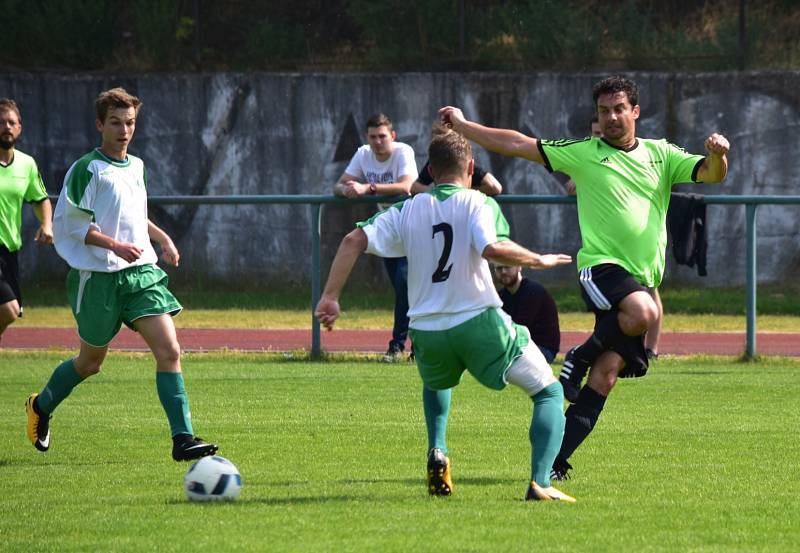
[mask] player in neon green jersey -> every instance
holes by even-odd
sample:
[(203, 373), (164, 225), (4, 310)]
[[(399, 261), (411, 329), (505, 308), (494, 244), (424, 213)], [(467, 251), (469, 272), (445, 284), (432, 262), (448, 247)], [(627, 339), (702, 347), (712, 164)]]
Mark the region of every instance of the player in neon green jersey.
[[(706, 156), (691, 155), (667, 141), (636, 138), (635, 127), (640, 111), (637, 86), (632, 80), (611, 76), (594, 85), (593, 98), (603, 136), (576, 140), (538, 140), (512, 130), (489, 128), (467, 120), (458, 108), (448, 106), (439, 110), (443, 121), (490, 151), (523, 158), (542, 164), (550, 170), (567, 173), (575, 180), (582, 244), (578, 257), (579, 278), (584, 299), (596, 316), (595, 331), (586, 342), (568, 352), (560, 377), (567, 399), (574, 403), (567, 409), (564, 442), (554, 465), (554, 477), (567, 478), (568, 458), (591, 432), (619, 376), (643, 376), (649, 366), (642, 336), (657, 318), (658, 310), (651, 291), (660, 284), (664, 269), (666, 238), (666, 213), (673, 184), (687, 182), (718, 183), (727, 175), (729, 141), (715, 132), (705, 139)], [(591, 371), (586, 385), (581, 388), (581, 382), (590, 366)]]
[(40, 451), (47, 451), (50, 445), (50, 418), (57, 406), (85, 379), (98, 373), (108, 351), (109, 344), (123, 323), (139, 332), (152, 351), (156, 361), (156, 385), (159, 398), (168, 420), (172, 436), (172, 456), (177, 462), (214, 454), (218, 447), (194, 436), (188, 401), (181, 370), (180, 349), (172, 317), (183, 309), (167, 287), (169, 277), (156, 265), (157, 257), (150, 241), (160, 244), (163, 260), (178, 266), (179, 253), (169, 236), (148, 219), (145, 169), (142, 160), (128, 153), (142, 101), (119, 87), (100, 93), (96, 101), (96, 127), (102, 138), (101, 146), (76, 161), (67, 172), (54, 217), (55, 250), (72, 267), (67, 278), (68, 297), (78, 326), (80, 349), (78, 356), (67, 360), (57, 367), (40, 393), (31, 394), (26, 403), (28, 439)]
[(35, 160), (30, 156), (16, 149), (15, 145), (22, 131), (22, 122), (19, 108), (13, 99), (0, 99), (0, 334), (22, 314), (22, 298), (19, 281), (18, 252), (22, 245), (22, 206), (24, 202), (30, 202), (41, 225), (34, 236), (36, 241), (45, 244), (52, 244), (53, 237), (52, 224), (52, 209)]
[(538, 255), (509, 240), (509, 227), (495, 200), (469, 188), (474, 166), (470, 144), (461, 134), (446, 130), (435, 133), (429, 147), (429, 160), (436, 187), (375, 215), (345, 237), (333, 262), (325, 289), (316, 309), (316, 316), (330, 330), (340, 314), (338, 298), (357, 258), (363, 251), (383, 257), (408, 256), (409, 324), (423, 387), (423, 404), (428, 436), (427, 488), (431, 495), (451, 495), (453, 488), (445, 438), (452, 388), (459, 383), (465, 369), (485, 386), (500, 390), (509, 382), (521, 388), (535, 403), (529, 434), (532, 449), (530, 478), (525, 499), (575, 501), (550, 485), (550, 470), (563, 434), (563, 391), (538, 348), (533, 343), (525, 326), (515, 325), (501, 309), (502, 303), (494, 287), (487, 260), (536, 268), (547, 268), (571, 262), (569, 255)]

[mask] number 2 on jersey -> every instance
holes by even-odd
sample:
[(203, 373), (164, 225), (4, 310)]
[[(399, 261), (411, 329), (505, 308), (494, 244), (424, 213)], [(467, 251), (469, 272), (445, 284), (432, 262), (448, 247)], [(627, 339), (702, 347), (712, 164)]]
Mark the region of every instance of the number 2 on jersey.
[(449, 278), (452, 267), (452, 263), (445, 268), (450, 256), (453, 240), (453, 230), (451, 225), (445, 222), (433, 225), (432, 239), (439, 232), (443, 233), (444, 245), (438, 264), (436, 271), (432, 275), (432, 282), (436, 283), (445, 281)]

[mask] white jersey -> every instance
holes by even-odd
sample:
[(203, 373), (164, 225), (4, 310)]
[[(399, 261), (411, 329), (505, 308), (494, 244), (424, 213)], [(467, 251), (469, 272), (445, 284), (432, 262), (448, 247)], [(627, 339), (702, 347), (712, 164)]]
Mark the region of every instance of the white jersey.
[[(409, 145), (399, 142), (392, 142), (393, 149), (390, 157), (384, 161), (379, 161), (372, 151), (370, 145), (361, 146), (356, 152), (345, 170), (349, 174), (366, 183), (376, 184), (395, 183), (402, 177), (410, 175), (414, 181), (418, 175), (413, 149)], [(381, 208), (386, 208), (389, 204), (382, 204)]]
[(487, 261), (481, 255), (487, 245), (509, 239), (509, 226), (496, 201), (477, 191), (450, 184), (440, 184), (427, 193), (422, 193), (377, 214), (367, 221), (357, 225), (365, 231), (368, 238), (367, 252), (382, 257), (408, 257), (409, 327), (419, 330), (446, 330), (474, 317), (489, 308), (499, 308), (503, 305), (496, 291)]
[[(142, 160), (129, 154), (125, 161), (111, 159), (95, 149), (74, 163), (66, 174), (54, 215), (54, 241), (57, 252), (73, 269), (100, 272), (114, 272), (136, 265), (153, 264), (157, 262), (157, 256), (151, 244), (149, 236), (145, 169)], [(84, 244), (85, 236), (91, 228), (122, 242), (132, 243), (143, 250), (142, 256), (131, 264), (107, 249)]]

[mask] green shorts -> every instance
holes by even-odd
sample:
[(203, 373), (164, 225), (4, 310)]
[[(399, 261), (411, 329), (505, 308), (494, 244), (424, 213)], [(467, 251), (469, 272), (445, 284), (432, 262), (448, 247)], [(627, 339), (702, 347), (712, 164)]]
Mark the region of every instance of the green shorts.
[(427, 387), (436, 390), (451, 388), (459, 383), (465, 370), (469, 371), (479, 382), (490, 388), (500, 390), (506, 386), (505, 374), (512, 362), (522, 354), (522, 349), (531, 341), (527, 328), (513, 323), (509, 317), (497, 309), (488, 309), (482, 313), (450, 329), (439, 331), (429, 331), (414, 329), (409, 331), (413, 343), (418, 369), (423, 381)]
[(69, 302), (78, 325), (78, 332), (82, 341), (94, 347), (102, 347), (108, 345), (121, 328), (122, 323), (133, 329), (133, 322), (141, 317), (165, 314), (176, 315), (182, 310), (182, 306), (168, 289), (168, 275), (156, 265), (149, 264), (130, 267), (117, 272), (108, 273), (87, 271), (70, 270), (67, 277), (67, 290)]

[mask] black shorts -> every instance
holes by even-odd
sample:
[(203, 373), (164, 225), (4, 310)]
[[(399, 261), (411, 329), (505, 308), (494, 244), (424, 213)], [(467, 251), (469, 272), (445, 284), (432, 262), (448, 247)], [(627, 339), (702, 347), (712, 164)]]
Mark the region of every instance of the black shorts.
[(0, 244), (0, 304), (4, 304), (16, 299), (21, 304), (21, 295), (19, 285), (19, 270), (17, 256), (17, 252), (11, 252), (4, 246)]
[[(645, 287), (635, 280), (629, 272), (620, 266), (613, 264), (602, 264), (582, 269), (579, 274), (582, 296), (589, 310), (595, 313), (595, 325), (606, 316), (617, 316), (619, 302), (633, 292), (642, 291), (647, 292), (652, 295), (652, 289)], [(620, 355), (624, 360), (626, 365), (620, 376), (642, 376), (647, 370), (649, 364), (644, 345), (644, 335), (627, 337), (624, 341), (611, 349)]]

